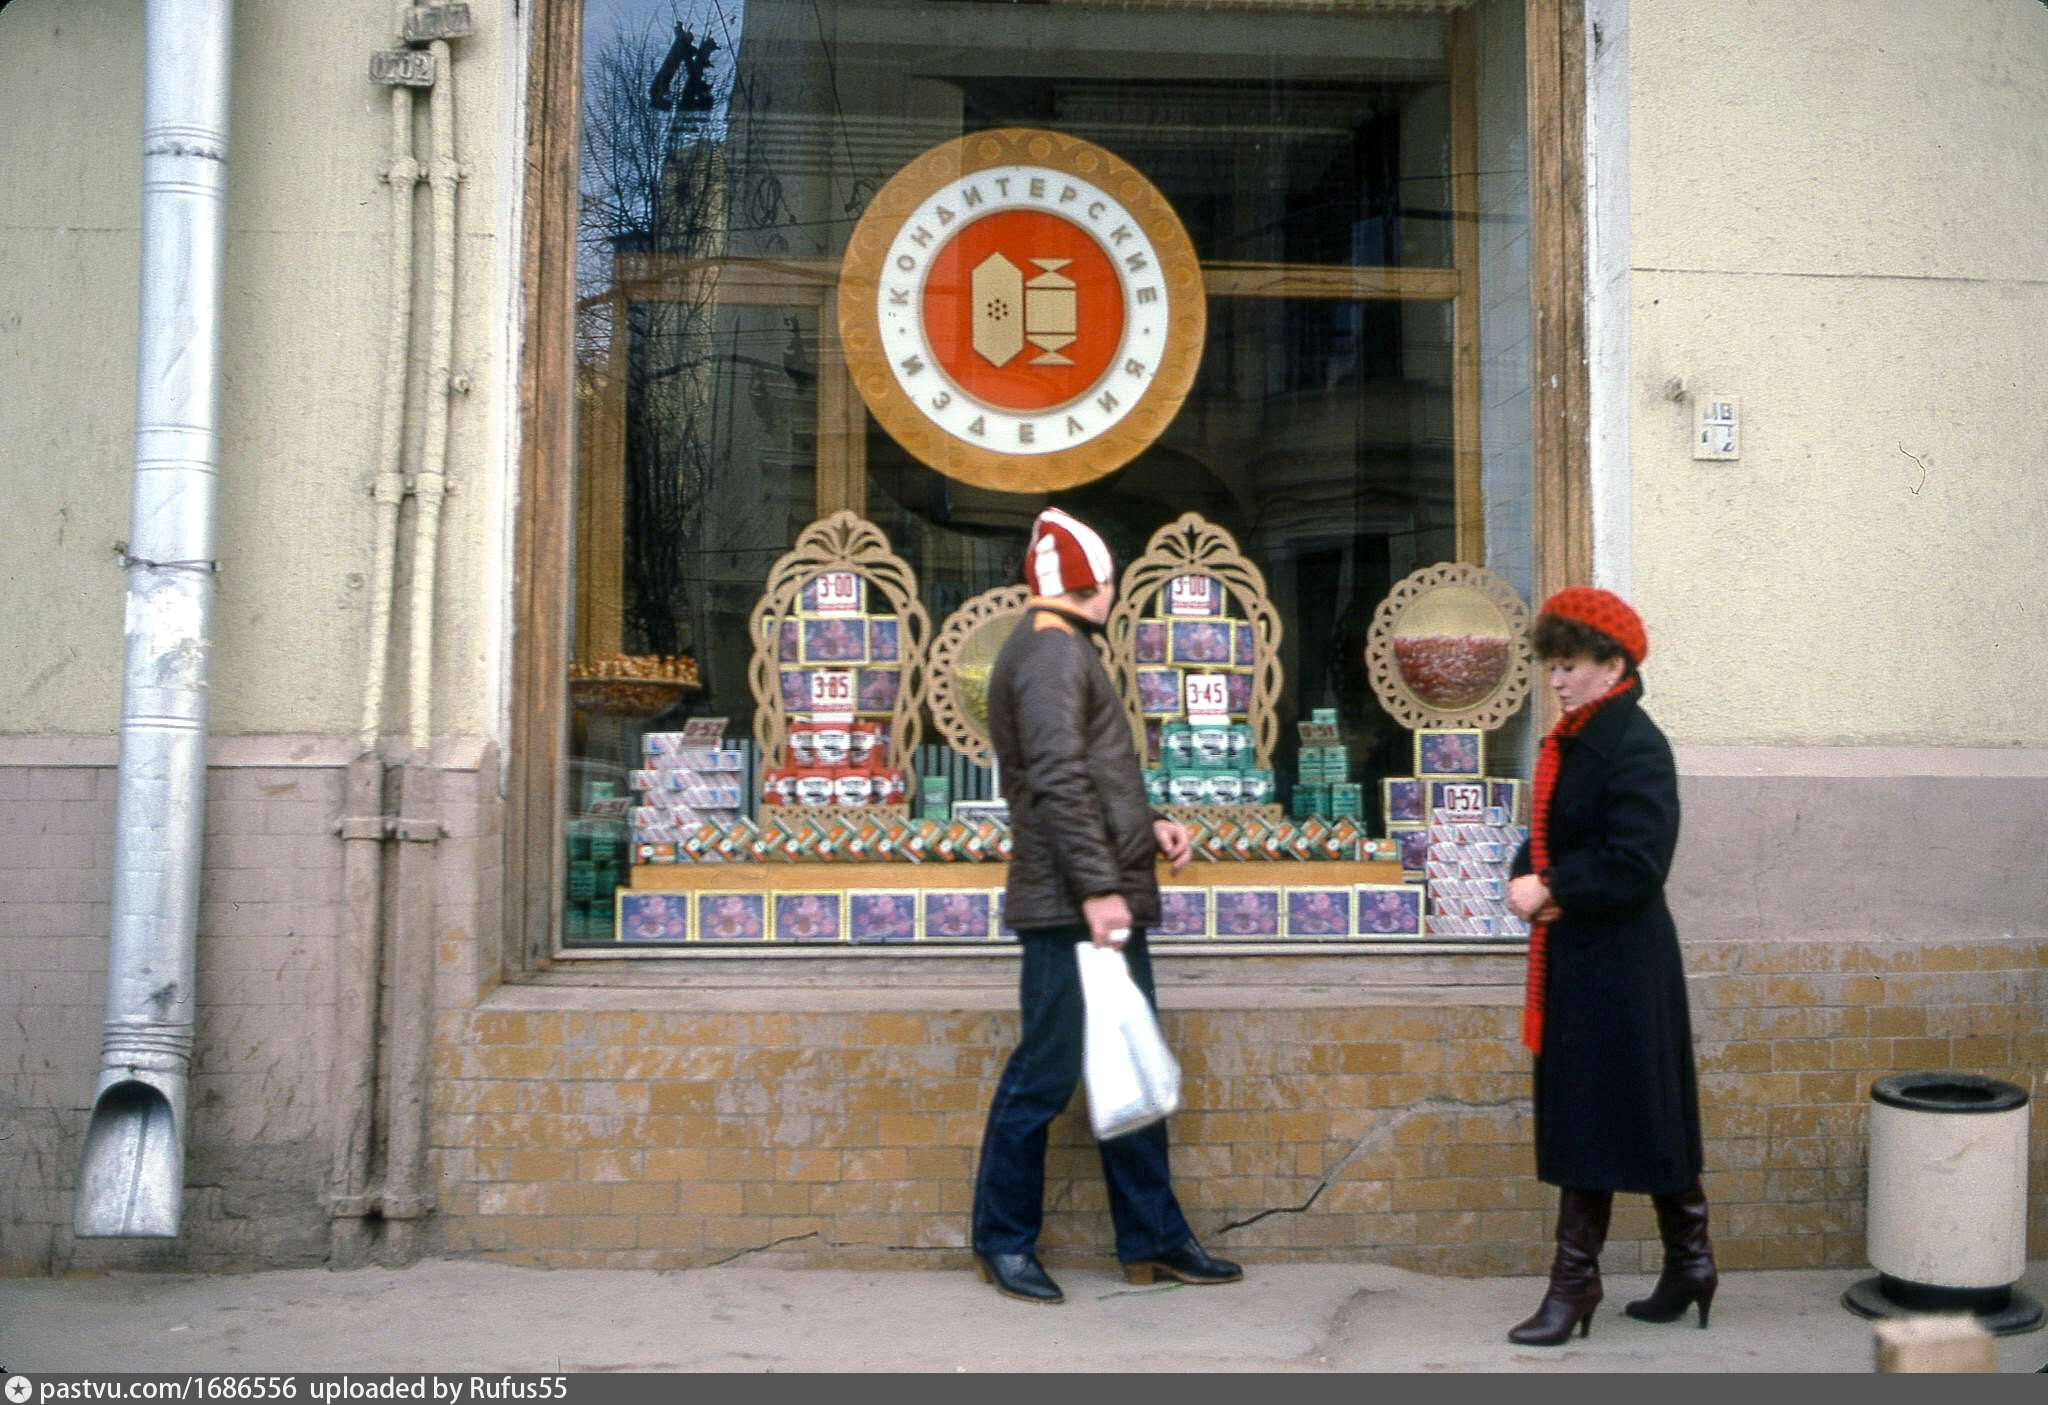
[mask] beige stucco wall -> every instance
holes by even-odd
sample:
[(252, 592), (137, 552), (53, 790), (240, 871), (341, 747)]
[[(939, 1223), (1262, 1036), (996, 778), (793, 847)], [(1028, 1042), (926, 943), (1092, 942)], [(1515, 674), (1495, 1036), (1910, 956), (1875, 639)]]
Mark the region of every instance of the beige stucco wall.
[[(2041, 199), (2048, 162), (2048, 8), (2033, 0), (1811, 0), (1797, 5), (1735, 0), (1634, 0), (1628, 12), (1629, 310), (1634, 592), (1652, 629), (1654, 707), (1676, 740), (1698, 744), (2048, 744), (2048, 652), (2041, 649), (2041, 573), (2048, 550), (2048, 426), (2033, 379), (2048, 352), (2048, 224)], [(1689, 395), (1739, 396), (1744, 444), (1739, 462), (1696, 462), (1690, 457), (1691, 401), (1667, 397), (1675, 379)]]
[[(354, 0), (313, 10), (281, 0), (238, 0), (233, 71), (212, 703), (215, 732), (354, 732), (367, 654), (373, 472), (387, 308), (388, 98), (366, 79), (370, 52), (391, 45), (394, 4)], [(0, 296), (0, 500), (7, 540), (0, 576), (9, 605), (0, 620), (0, 731), (100, 734), (118, 726), (125, 582), (111, 547), (127, 536), (133, 444), (141, 162), (141, 5), (39, 0), (0, 11)], [(440, 537), (435, 733), (487, 731), (498, 661), (498, 612), (507, 268), (500, 177), (507, 168), (499, 48), (512, 7), (475, 5), (480, 34), (458, 45), (456, 138), (468, 175), (460, 194), (460, 290), (453, 365), (474, 383), (450, 419), (451, 484)], [(407, 650), (402, 601), (394, 658)], [(388, 725), (404, 726), (396, 691)]]
[[(1657, 638), (1656, 707), (1677, 738), (1693, 744), (2048, 745), (2048, 653), (2025, 646), (2048, 519), (2037, 476), (2048, 442), (2027, 373), (2048, 349), (2048, 231), (2035, 198), (2048, 158), (2048, 10), (2033, 0), (1840, 0), (1764, 8), (1741, 0), (1633, 0), (1627, 11), (1629, 583)], [(352, 731), (366, 653), (372, 473), (385, 311), (386, 100), (363, 75), (394, 13), (382, 0), (352, 0), (314, 25), (282, 0), (237, 5), (213, 727), (219, 732)], [(43, 0), (0, 12), (0, 187), (0, 374), (0, 505), (9, 529), (0, 575), (13, 608), (0, 615), (0, 719), (9, 732), (104, 733), (118, 720), (123, 582), (111, 545), (126, 536), (131, 459), (140, 128), (140, 7)], [(508, 8), (474, 6), (482, 32), (458, 46), (463, 275), (455, 363), (475, 388), (455, 406), (438, 601), (436, 732), (492, 732), (500, 664), (511, 271), (512, 67), (503, 64)], [(1745, 455), (1733, 464), (1690, 459), (1691, 400), (1670, 395), (1740, 397)]]

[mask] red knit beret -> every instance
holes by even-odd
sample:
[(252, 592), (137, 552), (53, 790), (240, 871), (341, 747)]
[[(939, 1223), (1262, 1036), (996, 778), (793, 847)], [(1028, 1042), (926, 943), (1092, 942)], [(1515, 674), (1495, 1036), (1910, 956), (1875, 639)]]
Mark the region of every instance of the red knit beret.
[(1111, 584), (1113, 577), (1113, 562), (1107, 545), (1092, 528), (1056, 508), (1047, 508), (1035, 520), (1023, 563), (1025, 581), (1038, 596), (1054, 597), (1073, 591)]
[(1616, 642), (1635, 665), (1640, 666), (1649, 654), (1649, 644), (1644, 626), (1637, 612), (1618, 596), (1607, 590), (1585, 586), (1572, 586), (1558, 592), (1545, 601), (1539, 613), (1573, 621), (1602, 633)]

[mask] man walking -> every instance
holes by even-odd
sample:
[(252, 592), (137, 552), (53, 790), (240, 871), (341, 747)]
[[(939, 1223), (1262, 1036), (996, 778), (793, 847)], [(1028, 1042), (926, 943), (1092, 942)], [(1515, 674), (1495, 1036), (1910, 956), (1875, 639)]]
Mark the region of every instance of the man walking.
[[(1042, 1219), (1047, 1129), (1070, 1101), (1081, 1074), (1084, 1016), (1074, 945), (1121, 946), (1132, 977), (1150, 1002), (1155, 998), (1144, 930), (1160, 913), (1155, 859), (1163, 854), (1177, 873), (1189, 857), (1189, 835), (1179, 823), (1157, 817), (1148, 805), (1125, 711), (1091, 641), (1106, 621), (1114, 598), (1111, 554), (1097, 532), (1062, 511), (1049, 508), (1036, 519), (1025, 556), (1026, 610), (993, 667), (989, 688), (989, 726), (1010, 811), (1012, 849), (1007, 878), (1005, 918), (1019, 932), (1021, 1036), (992, 1098), (980, 1153), (972, 1217), (972, 1245), (978, 1274), (1005, 1295), (1039, 1303), (1060, 1303), (1064, 1296), (1035, 1255)], [(1194, 1238), (1171, 1189), (1165, 1124), (1159, 1123), (1099, 1144), (1119, 1258), (1130, 1282), (1149, 1283), (1162, 1276), (1197, 1285), (1241, 1279), (1240, 1266), (1208, 1255)]]

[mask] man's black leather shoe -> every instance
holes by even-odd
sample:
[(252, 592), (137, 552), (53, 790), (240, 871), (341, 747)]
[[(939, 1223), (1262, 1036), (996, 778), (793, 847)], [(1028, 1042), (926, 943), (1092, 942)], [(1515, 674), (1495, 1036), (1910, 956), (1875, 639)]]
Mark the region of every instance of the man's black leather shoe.
[(1188, 1284), (1220, 1284), (1238, 1281), (1244, 1276), (1240, 1265), (1208, 1255), (1195, 1239), (1191, 1238), (1178, 1248), (1150, 1259), (1130, 1262), (1124, 1265), (1125, 1277), (1133, 1284), (1151, 1284), (1164, 1277)]
[(1064, 1302), (1064, 1294), (1032, 1253), (1010, 1253), (984, 1254), (977, 1251), (973, 1255), (976, 1271), (982, 1281), (993, 1283), (1003, 1295), (1038, 1304), (1051, 1305)]

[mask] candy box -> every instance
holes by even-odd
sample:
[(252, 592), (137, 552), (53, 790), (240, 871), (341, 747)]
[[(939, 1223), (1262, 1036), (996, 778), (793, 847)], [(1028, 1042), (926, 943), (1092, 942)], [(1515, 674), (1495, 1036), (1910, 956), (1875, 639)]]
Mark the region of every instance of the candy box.
[(1245, 936), (1278, 937), (1282, 932), (1281, 890), (1277, 887), (1218, 887), (1213, 890), (1213, 931), (1217, 937)]
[(1361, 884), (1355, 886), (1356, 928), (1361, 935), (1380, 936), (1420, 936), (1424, 930), (1425, 892), (1420, 886), (1409, 884), (1389, 885)]
[(1350, 935), (1352, 891), (1349, 887), (1288, 887), (1285, 891), (1285, 935), (1292, 937), (1334, 937)]

